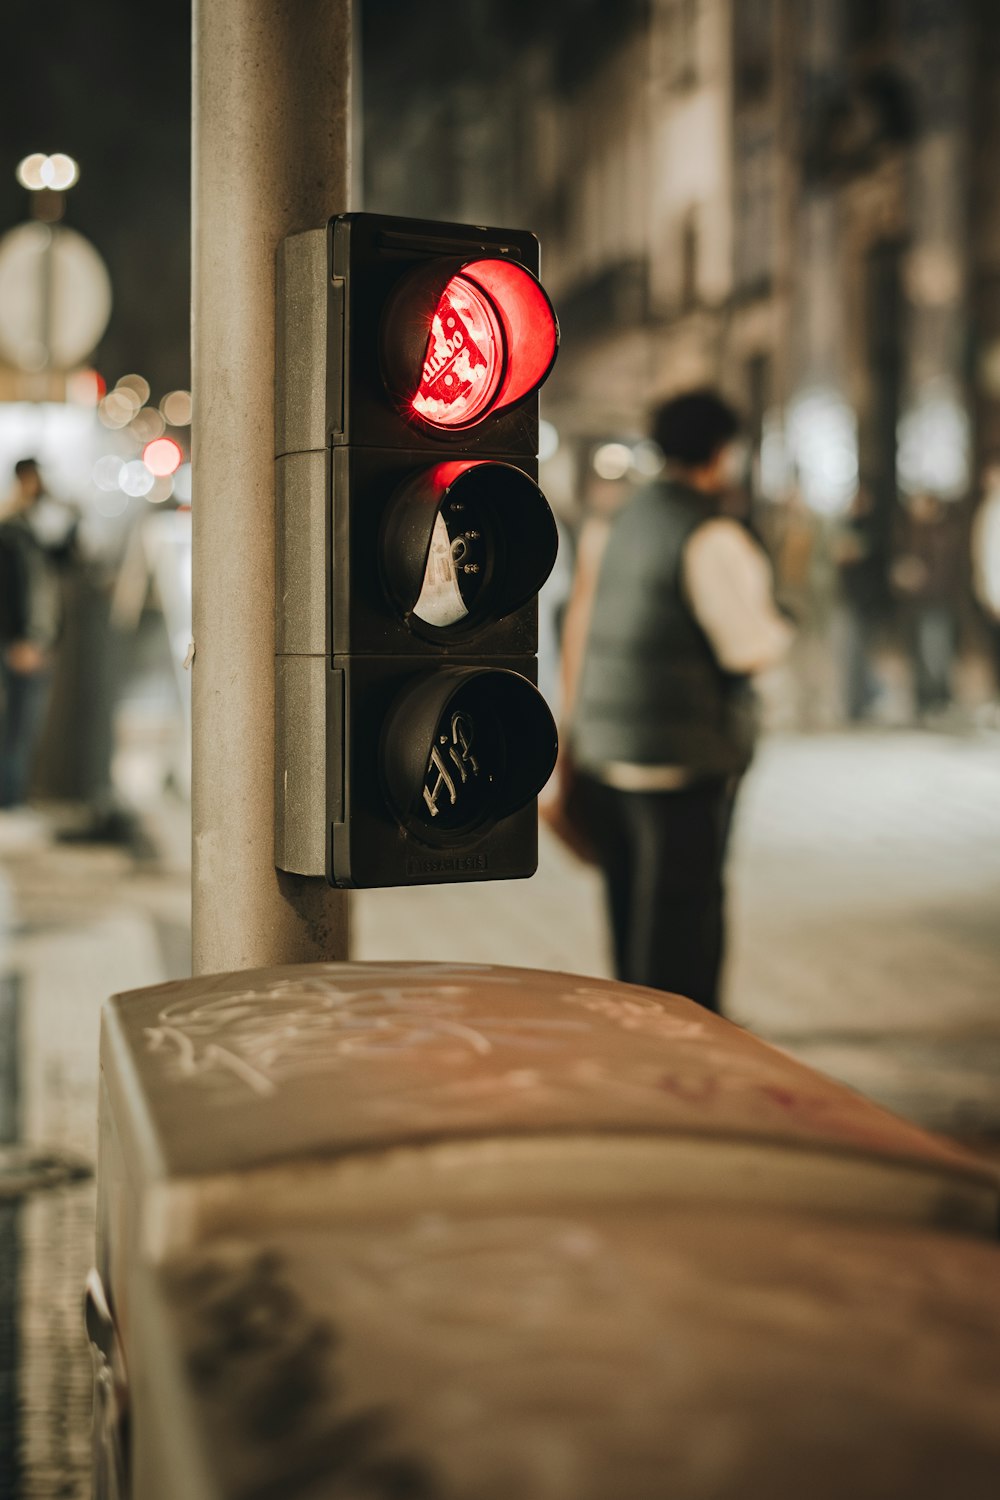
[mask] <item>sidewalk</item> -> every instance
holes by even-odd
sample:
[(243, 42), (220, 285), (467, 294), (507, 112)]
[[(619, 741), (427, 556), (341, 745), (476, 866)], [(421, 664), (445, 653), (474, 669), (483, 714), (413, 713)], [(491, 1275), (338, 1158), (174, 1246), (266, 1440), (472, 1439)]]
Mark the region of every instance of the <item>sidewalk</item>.
[[(916, 1120), (977, 1138), (1000, 1133), (1000, 740), (896, 733), (777, 738), (765, 745), (744, 791), (735, 837), (729, 1009), (734, 1019)], [(39, 846), (0, 861), (0, 1074), (6, 1142), (94, 1161), (99, 1013), (108, 994), (183, 975), (188, 959), (187, 814), (181, 803), (160, 805), (148, 822), (163, 861), (154, 866), (118, 848)], [(4, 1195), (0, 1170), (0, 1453), (18, 1453), (21, 1476), (10, 1493), (88, 1497), (90, 1366), (81, 1331), (80, 1289), (92, 1255), (94, 1199), (90, 1180), (19, 1198)], [(356, 957), (507, 963), (605, 976), (608, 972), (601, 894), (595, 874), (543, 838), (540, 873), (533, 881), (356, 893), (352, 901)]]
[[(0, 1493), (24, 1499), (55, 1495), (81, 1500), (90, 1496), (91, 1366), (82, 1326), (82, 1286), (93, 1259), (95, 1198), (91, 1173), (95, 1159), (99, 1016), (104, 998), (113, 990), (175, 977), (182, 957), (189, 903), (187, 870), (142, 868), (121, 848), (37, 846), (0, 859), (0, 1165)], [(39, 1177), (37, 1154), (43, 1151), (59, 1190), (21, 1191)]]
[[(961, 1132), (1000, 1131), (1000, 739), (898, 732), (779, 737), (765, 744), (743, 791), (734, 841), (727, 1009), (733, 1019), (923, 1124)], [(596, 876), (543, 838), (539, 875), (532, 882), (358, 893), (353, 900), (355, 956), (520, 963), (599, 975), (609, 973), (602, 906)]]
[(734, 936), (730, 983), (732, 1017), (920, 1123), (961, 1133), (1000, 1132), (1000, 739), (902, 733), (821, 736), (769, 743), (747, 785), (737, 836), (734, 876)]

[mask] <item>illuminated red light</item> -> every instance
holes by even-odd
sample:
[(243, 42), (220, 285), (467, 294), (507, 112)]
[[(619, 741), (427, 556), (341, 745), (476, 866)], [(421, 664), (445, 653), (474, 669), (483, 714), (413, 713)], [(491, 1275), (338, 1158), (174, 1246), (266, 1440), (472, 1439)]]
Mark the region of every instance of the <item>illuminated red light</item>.
[(450, 280), (442, 292), (432, 317), (430, 334), (422, 368), (421, 383), (412, 400), (413, 409), (425, 420), (440, 426), (467, 425), (491, 407), (504, 373), (504, 340), (498, 317), (488, 298), (468, 279), (459, 273)]
[(430, 265), (403, 282), (389, 306), (382, 333), (383, 368), (394, 394), (424, 423), (447, 431), (473, 427), (488, 416), (520, 402), (541, 384), (552, 366), (558, 346), (558, 325), (549, 299), (533, 274), (515, 261), (485, 259), (452, 263), (446, 280)]
[(503, 327), (507, 358), (506, 371), (492, 408), (497, 410), (517, 403), (542, 383), (551, 369), (558, 348), (558, 324), (549, 299), (536, 278), (517, 263), (504, 260), (483, 260), (469, 264), (464, 274), (482, 288), (499, 311)]
[(165, 477), (174, 473), (181, 463), (183, 455), (179, 446), (172, 438), (162, 437), (149, 442), (143, 450), (142, 460), (148, 470), (156, 477)]

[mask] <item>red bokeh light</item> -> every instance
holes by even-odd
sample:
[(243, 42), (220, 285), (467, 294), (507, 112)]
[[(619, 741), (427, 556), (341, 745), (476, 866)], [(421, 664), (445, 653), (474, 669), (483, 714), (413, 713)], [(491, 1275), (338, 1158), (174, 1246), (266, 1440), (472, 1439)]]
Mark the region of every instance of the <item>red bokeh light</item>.
[(173, 474), (181, 464), (183, 457), (182, 451), (177, 443), (169, 437), (160, 437), (148, 443), (143, 450), (142, 459), (148, 470), (156, 477), (165, 477)]

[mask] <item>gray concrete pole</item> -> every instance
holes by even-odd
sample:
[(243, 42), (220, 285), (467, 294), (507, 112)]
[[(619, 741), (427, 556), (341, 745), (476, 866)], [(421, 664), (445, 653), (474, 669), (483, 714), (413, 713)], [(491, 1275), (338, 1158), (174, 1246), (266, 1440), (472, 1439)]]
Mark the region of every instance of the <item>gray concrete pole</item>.
[(329, 215), (349, 208), (350, 149), (351, 0), (195, 0), (193, 23), (193, 294), (194, 494), (193, 831), (193, 958), (195, 974), (347, 956), (347, 898), (319, 880), (276, 872), (273, 861), (274, 659), (274, 294), (276, 249), (284, 235), (323, 224)]

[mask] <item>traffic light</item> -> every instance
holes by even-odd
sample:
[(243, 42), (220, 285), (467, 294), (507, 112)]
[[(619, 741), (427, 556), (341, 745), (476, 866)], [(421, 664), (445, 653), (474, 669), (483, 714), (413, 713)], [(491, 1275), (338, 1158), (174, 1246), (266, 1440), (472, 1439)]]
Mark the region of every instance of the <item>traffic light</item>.
[(325, 875), (333, 885), (365, 887), (517, 877), (533, 874), (537, 863), (537, 795), (553, 769), (557, 746), (554, 722), (537, 688), (537, 593), (555, 561), (555, 521), (537, 484), (538, 388), (551, 369), (558, 347), (558, 322), (538, 278), (538, 241), (528, 233), (352, 213), (284, 241), (278, 261), (276, 473), (277, 485), (276, 864), (285, 870)]

